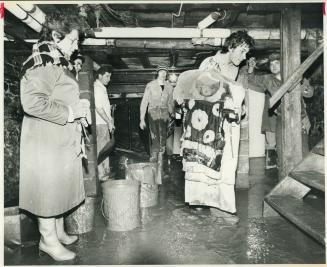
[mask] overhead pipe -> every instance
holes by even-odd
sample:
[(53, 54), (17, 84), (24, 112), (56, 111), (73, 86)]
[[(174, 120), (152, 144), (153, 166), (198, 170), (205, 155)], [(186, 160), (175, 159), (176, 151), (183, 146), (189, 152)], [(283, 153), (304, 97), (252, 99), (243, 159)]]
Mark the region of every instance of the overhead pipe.
[[(145, 38), (152, 39), (156, 38), (169, 39), (176, 39), (199, 38), (201, 37), (206, 38), (220, 38), (224, 39), (228, 37), (231, 33), (240, 30), (247, 30), (248, 34), (255, 39), (265, 39), (269, 40), (280, 39), (280, 29), (262, 29), (258, 28), (256, 29), (250, 28), (246, 29), (242, 28), (233, 28), (229, 29), (223, 28), (200, 29), (196, 28), (170, 28), (160, 27), (144, 28), (140, 27), (136, 28), (120, 27), (103, 27), (96, 30), (93, 37), (98, 38), (104, 38), (102, 39), (111, 38), (111, 39), (118, 38)], [(301, 39), (305, 39), (307, 34), (307, 30), (302, 29), (301, 34)]]
[(28, 3), (21, 3), (17, 4), (5, 2), (5, 7), (8, 11), (14, 15), (26, 24), (31, 28), (37, 32), (40, 32), (43, 24), (45, 21), (46, 14), (39, 8), (36, 5)]
[[(213, 46), (221, 46), (227, 37), (233, 32), (240, 30), (235, 28), (231, 29), (203, 29), (203, 37), (201, 37), (197, 34), (191, 34), (199, 31), (194, 28), (159, 28), (166, 30), (162, 31), (157, 28), (126, 28), (107, 27), (103, 28), (101, 32), (95, 31), (95, 38), (85, 38), (82, 45), (89, 46), (101, 46), (124, 47), (132, 47), (134, 46), (146, 48), (169, 48), (174, 45), (181, 49), (186, 48), (186, 49), (191, 48), (194, 46), (207, 44)], [(259, 41), (269, 40), (274, 41), (280, 40), (280, 33), (279, 29), (247, 29), (250, 36)], [(319, 29), (301, 29), (301, 40), (315, 40), (320, 37), (318, 31), (323, 32)], [(36, 39), (26, 39), (25, 42), (32, 43), (38, 42)], [(156, 30), (156, 36), (152, 34), (154, 29)], [(157, 40), (155, 39), (171, 39), (169, 40)], [(11, 41), (6, 38), (3, 39), (6, 41)], [(184, 32), (183, 36), (178, 34)], [(133, 30), (133, 35), (129, 34)], [(173, 34), (169, 34), (170, 31)], [(189, 39), (192, 39), (190, 43)]]

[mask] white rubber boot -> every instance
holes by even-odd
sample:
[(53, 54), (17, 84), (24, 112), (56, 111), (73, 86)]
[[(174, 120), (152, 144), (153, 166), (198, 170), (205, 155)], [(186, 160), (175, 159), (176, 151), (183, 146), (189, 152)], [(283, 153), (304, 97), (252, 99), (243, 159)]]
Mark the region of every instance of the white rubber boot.
[(71, 260), (75, 258), (76, 254), (66, 248), (59, 242), (56, 230), (56, 225), (55, 218), (38, 218), (39, 225), (39, 229), (41, 236), (41, 238), (39, 244), (39, 250), (41, 255), (43, 252), (47, 254), (55, 260), (58, 261), (62, 261)]
[(74, 243), (78, 240), (78, 236), (76, 235), (69, 235), (65, 232), (64, 227), (64, 221), (62, 216), (61, 218), (57, 219), (56, 220), (56, 229), (58, 238), (61, 243), (65, 245), (70, 245)]

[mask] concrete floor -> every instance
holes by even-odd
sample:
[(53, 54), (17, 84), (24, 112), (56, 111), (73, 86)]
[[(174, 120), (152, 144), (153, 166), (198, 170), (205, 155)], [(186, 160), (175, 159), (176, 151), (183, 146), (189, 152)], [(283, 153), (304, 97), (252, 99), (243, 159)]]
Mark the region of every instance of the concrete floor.
[(127, 265), (136, 264), (275, 264), (294, 264), (325, 263), (325, 248), (309, 237), (287, 221), (280, 217), (272, 218), (260, 218), (261, 199), (276, 183), (276, 170), (271, 170), (264, 176), (250, 176), (250, 182), (251, 186), (249, 190), (237, 190), (237, 208), (240, 221), (238, 225), (228, 225), (210, 214), (209, 208), (198, 211), (184, 204), (183, 188), (184, 184), (180, 161), (173, 159), (170, 167), (169, 178), (165, 179), (160, 188), (158, 206), (141, 209), (141, 226), (133, 230), (125, 232), (114, 232), (107, 229), (105, 219), (101, 216), (100, 205), (101, 199), (97, 202), (94, 230), (88, 233), (80, 235), (78, 242), (69, 248), (77, 253), (77, 258), (72, 261), (59, 263), (46, 256), (40, 257), (38, 253), (37, 242), (30, 242), (24, 246), (5, 251), (4, 265), (106, 265), (121, 264)]

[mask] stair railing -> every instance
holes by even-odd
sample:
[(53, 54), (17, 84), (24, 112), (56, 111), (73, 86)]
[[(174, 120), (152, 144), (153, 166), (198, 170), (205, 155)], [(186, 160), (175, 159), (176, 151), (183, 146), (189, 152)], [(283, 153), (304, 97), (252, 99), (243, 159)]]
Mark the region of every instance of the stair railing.
[(321, 43), (309, 57), (301, 64), (287, 80), (272, 96), (270, 99), (270, 107), (272, 107), (283, 97), (285, 93), (294, 89), (294, 88), (302, 78), (303, 75), (307, 70), (323, 52), (323, 43)]

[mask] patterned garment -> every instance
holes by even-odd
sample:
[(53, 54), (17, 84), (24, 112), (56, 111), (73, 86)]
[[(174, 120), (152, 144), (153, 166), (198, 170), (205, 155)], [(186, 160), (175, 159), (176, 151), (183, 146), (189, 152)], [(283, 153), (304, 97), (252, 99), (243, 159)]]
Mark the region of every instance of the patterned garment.
[(52, 42), (46, 41), (42, 41), (44, 42), (40, 42), (33, 45), (32, 53), (23, 64), (21, 72), (21, 76), (23, 76), (28, 69), (33, 69), (36, 67), (40, 66), (44, 66), (50, 63), (54, 65), (65, 66), (69, 66), (70, 64), (65, 58), (56, 45)]
[(183, 146), (183, 157), (186, 162), (195, 162), (218, 172), (220, 168), (222, 153), (225, 144), (224, 137), (222, 112), (224, 105), (224, 101), (220, 101), (213, 103), (197, 100), (191, 100), (186, 102), (186, 107), (189, 109), (186, 115), (185, 122), (185, 132)]
[[(184, 124), (185, 127), (182, 145), (183, 165), (183, 169), (185, 172), (185, 202), (191, 205), (203, 205), (217, 208), (232, 213), (236, 213), (235, 193), (234, 189), (235, 179), (235, 173), (237, 164), (240, 134), (240, 128), (238, 116), (233, 112), (232, 107), (239, 107), (244, 97), (244, 92), (235, 88), (231, 88), (233, 91), (227, 91), (218, 102), (211, 102), (200, 100), (192, 100), (186, 101), (186, 107), (187, 111)], [(240, 99), (236, 97), (230, 98), (237, 94)]]
[(213, 178), (219, 178), (219, 171), (220, 171), (222, 155), (225, 144), (224, 132), (223, 128), (224, 118), (226, 118), (225, 100), (229, 94), (226, 94), (220, 101), (214, 102), (210, 102), (198, 100), (191, 100), (187, 101), (185, 106), (187, 110), (184, 123), (185, 130), (184, 139), (182, 147), (184, 162), (184, 167), (196, 166), (198, 170), (202, 169), (207, 175)]

